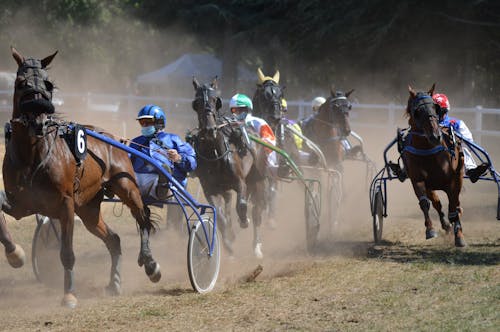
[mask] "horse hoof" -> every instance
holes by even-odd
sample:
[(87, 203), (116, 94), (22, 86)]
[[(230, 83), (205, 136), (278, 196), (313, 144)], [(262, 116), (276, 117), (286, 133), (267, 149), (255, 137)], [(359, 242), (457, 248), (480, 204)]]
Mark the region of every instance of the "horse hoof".
[(244, 229), (247, 228), (248, 228), (249, 224), (249, 219), (247, 218), (243, 218), (245, 219), (240, 219), (240, 227)]
[(156, 283), (160, 281), (161, 277), (161, 273), (160, 266), (159, 264), (155, 262), (155, 266), (153, 272), (149, 274), (147, 270), (146, 272), (150, 280), (154, 283)]
[(433, 229), (427, 229), (426, 232), (426, 239), (429, 239), (438, 237), (438, 236), (437, 232)]
[(105, 288), (106, 294), (107, 294), (111, 296), (119, 296), (123, 293), (122, 292), (120, 285), (115, 283), (111, 283)]
[(257, 243), (255, 246), (254, 251), (255, 257), (259, 259), (263, 259), (262, 246), (262, 244), (261, 243)]
[(446, 232), (446, 234), (452, 233), (451, 232), (453, 229), (452, 225), (448, 222), (441, 222), (442, 229)]
[(451, 234), (453, 230), (452, 226), (451, 225), (451, 224), (446, 225), (448, 226), (443, 226), (442, 228), (445, 232), (447, 234)]
[(15, 249), (11, 252), (6, 254), (7, 259), (10, 265), (14, 268), (19, 268), (23, 266), (25, 262), (26, 258), (25, 252), (24, 251), (22, 247), (16, 244), (15, 245)]
[(465, 247), (466, 245), (466, 243), (463, 237), (455, 237), (455, 246), (458, 247)]
[(61, 305), (67, 308), (72, 309), (76, 308), (78, 302), (76, 298), (73, 294), (69, 293), (68, 293), (66, 294), (65, 294), (62, 300)]

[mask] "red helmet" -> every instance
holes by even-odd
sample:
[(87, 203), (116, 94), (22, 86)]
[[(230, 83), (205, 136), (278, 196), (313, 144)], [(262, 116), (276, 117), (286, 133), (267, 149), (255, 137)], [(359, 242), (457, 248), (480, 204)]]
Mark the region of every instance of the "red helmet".
[(448, 99), (446, 95), (444, 94), (434, 94), (432, 97), (434, 101), (444, 112), (444, 113), (448, 112), (450, 108), (450, 104)]

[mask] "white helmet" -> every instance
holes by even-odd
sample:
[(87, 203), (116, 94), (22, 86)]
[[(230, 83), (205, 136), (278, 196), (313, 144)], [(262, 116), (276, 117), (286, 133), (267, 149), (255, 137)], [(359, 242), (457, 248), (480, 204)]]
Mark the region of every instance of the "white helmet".
[(322, 104), (326, 102), (326, 99), (323, 97), (317, 97), (313, 99), (311, 104), (313, 112), (317, 112), (319, 108)]

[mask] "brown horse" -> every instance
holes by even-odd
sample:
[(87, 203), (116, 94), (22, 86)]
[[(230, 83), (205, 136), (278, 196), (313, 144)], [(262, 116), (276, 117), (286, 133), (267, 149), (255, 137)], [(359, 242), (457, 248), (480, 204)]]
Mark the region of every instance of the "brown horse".
[(320, 107), (317, 113), (302, 121), (301, 125), (304, 135), (317, 144), (323, 152), (327, 161), (328, 165), (338, 170), (342, 171), (342, 165), (345, 155), (345, 148), (343, 145), (343, 141), (351, 132), (349, 120), (349, 113), (352, 107), (348, 98), (354, 90), (345, 93), (342, 91), (335, 91), (332, 86), (330, 95)]
[(443, 190), (447, 195), (449, 202), (449, 221), (454, 224), (455, 244), (458, 248), (466, 245), (462, 231), (460, 220), (461, 211), (459, 197), (462, 186), (464, 167), (463, 154), (459, 140), (453, 136), (453, 132), (444, 131), (440, 129), (438, 117), (432, 97), (435, 88), (435, 84), (428, 92), (416, 92), (409, 86), (409, 96), (406, 114), (409, 118), (409, 132), (405, 139), (402, 157), (408, 176), (412, 183), (414, 191), (425, 218), (426, 239), (438, 236), (432, 224), (429, 214), (430, 202), (438, 212), (442, 227), (447, 232), (451, 232), (451, 224), (445, 220), (440, 200), (434, 190)]
[(261, 224), (263, 208), (265, 204), (265, 183), (264, 170), (265, 160), (264, 149), (247, 140), (244, 129), (237, 123), (221, 116), (218, 112), (222, 105), (220, 98), (216, 95), (217, 85), (216, 78), (209, 84), (200, 85), (194, 77), (193, 82), (195, 93), (193, 108), (197, 113), (198, 119), (198, 133), (192, 138), (192, 144), (196, 152), (198, 165), (195, 173), (199, 179), (206, 198), (210, 204), (216, 207), (225, 248), (232, 254), (232, 243), (235, 237), (232, 229), (230, 216), (231, 202), (231, 190), (237, 192), (236, 209), (242, 229), (248, 227), (249, 222), (247, 216), (247, 201), (250, 196), (253, 204), (252, 215), (252, 221), (254, 232), (254, 253), (258, 258), (262, 258), (262, 241), (259, 230)]
[[(80, 216), (86, 228), (105, 243), (111, 256), (111, 267), (110, 280), (107, 290), (112, 294), (120, 294), (120, 267), (121, 253), (120, 238), (104, 222), (99, 208), (104, 195), (104, 188), (116, 194), (130, 209), (139, 226), (141, 239), (141, 247), (138, 260), (139, 266), (144, 265), (146, 273), (154, 283), (161, 278), (159, 266), (153, 259), (149, 245), (149, 234), (154, 228), (144, 208), (131, 163), (127, 153), (89, 136), (86, 142), (86, 157), (78, 158), (68, 142), (77, 140), (71, 131), (73, 127), (58, 119), (51, 101), (54, 85), (49, 81), (46, 69), (55, 56), (57, 52), (41, 60), (23, 57), (16, 49), (12, 48), (12, 54), (18, 66), (13, 102), (10, 137), (6, 143), (6, 150), (3, 162), (3, 175), (5, 191), (0, 192), (0, 202), (3, 211), (17, 219), (37, 213), (59, 220), (61, 225), (61, 244), (60, 257), (64, 270), (64, 296), (61, 304), (70, 307), (75, 307), (77, 303), (74, 286), (73, 268), (75, 260), (73, 249), (74, 213)], [(0, 237), (8, 254), (13, 252), (14, 245), (6, 227), (3, 213), (0, 213)]]

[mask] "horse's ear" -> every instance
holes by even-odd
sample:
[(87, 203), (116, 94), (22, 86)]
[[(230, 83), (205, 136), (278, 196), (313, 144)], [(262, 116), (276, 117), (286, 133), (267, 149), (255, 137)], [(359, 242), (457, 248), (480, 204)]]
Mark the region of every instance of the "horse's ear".
[(193, 76), (193, 85), (195, 90), (199, 90), (197, 89), (201, 86), (200, 85), (195, 76)]
[(11, 50), (13, 57), (18, 65), (20, 67), (24, 61), (25, 60), (23, 56), (12, 46), (11, 45)]
[(408, 89), (411, 97), (414, 98), (416, 95), (416, 93), (413, 88), (409, 85), (408, 84)]
[(276, 70), (276, 72), (273, 77), (273, 81), (274, 81), (278, 84), (280, 79), (280, 75), (279, 70)]
[(211, 83), (211, 87), (214, 89), (217, 89), (217, 84), (218, 76), (215, 76), (212, 81)]
[(434, 91), (435, 89), (436, 83), (434, 83), (431, 88), (428, 92), (428, 93), (430, 96), (434, 95)]
[(333, 83), (330, 87), (331, 96), (335, 96), (335, 86)]
[(41, 60), (41, 62), (42, 68), (46, 68), (52, 61), (58, 52), (57, 49), (53, 54), (48, 56)]
[(265, 79), (265, 77), (260, 67), (259, 69), (258, 67), (257, 71), (259, 82), (260, 84), (264, 83)]
[(345, 94), (346, 98), (348, 98), (349, 97), (351, 93), (355, 91), (355, 89), (353, 89), (351, 90)]

